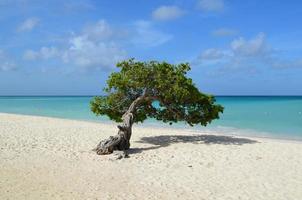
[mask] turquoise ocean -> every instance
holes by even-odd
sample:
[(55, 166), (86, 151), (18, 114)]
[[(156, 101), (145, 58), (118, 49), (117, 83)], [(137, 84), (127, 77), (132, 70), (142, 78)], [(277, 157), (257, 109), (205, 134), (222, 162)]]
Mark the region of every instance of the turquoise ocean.
[[(192, 131), (198, 131), (217, 132), (225, 134), (277, 138), (285, 139), (302, 140), (302, 97), (298, 96), (218, 96), (217, 103), (221, 104), (226, 108), (220, 119), (212, 122), (209, 126), (205, 127), (199, 126), (191, 127), (183, 123), (178, 123), (171, 126), (152, 119), (147, 120), (144, 126), (159, 126), (173, 128), (179, 128), (192, 129)], [(92, 98), (91, 96), (12, 96), (2, 96), (0, 99), (0, 112), (4, 113), (8, 113), (43, 116), (63, 118), (108, 123), (113, 123), (106, 117), (96, 117), (90, 111), (89, 103)]]

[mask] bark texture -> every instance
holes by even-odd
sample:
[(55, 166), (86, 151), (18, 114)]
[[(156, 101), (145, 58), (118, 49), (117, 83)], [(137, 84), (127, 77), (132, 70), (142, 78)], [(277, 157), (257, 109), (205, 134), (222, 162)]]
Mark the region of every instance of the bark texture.
[(134, 113), (136, 106), (144, 99), (144, 95), (134, 100), (128, 109), (122, 117), (123, 122), (122, 124), (117, 126), (119, 130), (118, 131), (117, 135), (113, 136), (111, 136), (107, 139), (102, 140), (97, 146), (94, 150), (97, 154), (102, 155), (109, 154), (113, 153), (114, 150), (125, 151), (129, 149), (130, 147), (130, 140), (132, 132), (133, 118), (133, 111)]

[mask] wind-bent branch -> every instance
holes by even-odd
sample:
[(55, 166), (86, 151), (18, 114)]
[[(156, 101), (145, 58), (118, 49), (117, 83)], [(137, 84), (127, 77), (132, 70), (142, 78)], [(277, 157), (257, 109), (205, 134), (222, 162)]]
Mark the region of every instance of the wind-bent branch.
[[(123, 123), (118, 125), (118, 134), (100, 142), (95, 150), (99, 154), (109, 154), (116, 150), (125, 150), (129, 149), (133, 123), (142, 122), (149, 117), (171, 124), (183, 121), (192, 126), (197, 125), (201, 125), (205, 126), (215, 119), (219, 119), (219, 114), (223, 112), (223, 108), (220, 104), (215, 104), (215, 97), (202, 93), (194, 84), (191, 78), (187, 77), (187, 72), (191, 69), (189, 63), (171, 64), (164, 62), (151, 61), (149, 62), (141, 62), (131, 59), (117, 63), (117, 67), (121, 70), (112, 73), (107, 81), (107, 86), (103, 89), (108, 95), (96, 97), (91, 101), (91, 110), (97, 115), (106, 115), (112, 120)], [(156, 100), (160, 102), (160, 107), (153, 106), (152, 102)]]
[(100, 142), (94, 150), (100, 155), (109, 154), (113, 152), (115, 150), (128, 150), (130, 146), (130, 140), (132, 132), (132, 128), (134, 115), (133, 114), (141, 102), (146, 99), (146, 92), (144, 91), (143, 95), (138, 97), (132, 102), (127, 111), (123, 114), (122, 119), (123, 123), (122, 124), (117, 126), (119, 130), (117, 135), (115, 136), (111, 136), (107, 139), (100, 141)]

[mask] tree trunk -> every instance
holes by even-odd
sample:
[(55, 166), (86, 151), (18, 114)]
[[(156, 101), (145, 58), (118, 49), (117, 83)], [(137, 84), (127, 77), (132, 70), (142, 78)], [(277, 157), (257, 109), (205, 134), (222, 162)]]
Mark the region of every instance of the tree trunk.
[(118, 150), (123, 151), (128, 150), (130, 147), (130, 140), (132, 132), (133, 118), (133, 113), (136, 107), (144, 98), (144, 96), (141, 96), (134, 100), (130, 106), (127, 111), (122, 117), (123, 122), (122, 124), (117, 126), (119, 130), (118, 129), (118, 134), (114, 136), (111, 136), (107, 139), (100, 141), (100, 142), (94, 150), (97, 154), (102, 155), (109, 154), (113, 153), (114, 150)]

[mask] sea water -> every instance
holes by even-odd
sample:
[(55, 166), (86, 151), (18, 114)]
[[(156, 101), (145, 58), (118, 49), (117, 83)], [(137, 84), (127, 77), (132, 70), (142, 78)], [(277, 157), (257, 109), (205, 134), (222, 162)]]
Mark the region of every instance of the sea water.
[[(211, 131), (228, 134), (256, 136), (289, 139), (302, 140), (302, 97), (296, 96), (271, 96), (267, 97), (253, 96), (235, 96), (225, 97), (220, 96), (216, 98), (218, 103), (224, 106), (225, 109), (219, 120), (215, 120), (207, 127), (196, 126), (192, 128), (184, 123), (178, 123), (170, 126), (152, 119), (147, 120), (143, 125), (150, 126), (158, 126), (176, 128), (192, 129), (192, 131)], [(13, 97), (0, 97), (0, 112), (7, 113), (21, 114), (43, 116), (82, 120), (95, 121), (106, 123), (110, 122), (106, 116), (96, 117), (90, 110), (89, 103), (93, 97), (87, 96), (34, 96), (24, 97), (15, 96)]]

